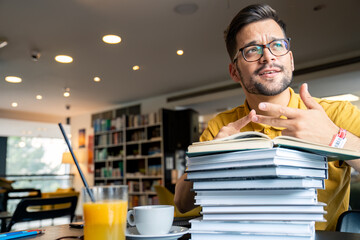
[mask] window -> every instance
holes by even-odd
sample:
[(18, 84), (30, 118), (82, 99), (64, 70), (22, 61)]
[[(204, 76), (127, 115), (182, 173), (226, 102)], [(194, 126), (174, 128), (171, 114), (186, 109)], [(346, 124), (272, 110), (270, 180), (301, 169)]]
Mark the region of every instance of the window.
[(21, 137), (8, 137), (7, 144), (6, 175), (21, 175), (21, 177), (11, 178), (17, 181), (12, 185), (16, 188), (36, 188), (41, 189), (42, 192), (54, 191), (58, 188), (65, 188), (70, 186), (69, 176), (65, 177), (49, 176), (36, 177), (28, 175), (61, 175), (69, 173), (69, 167), (68, 167), (61, 163), (62, 159), (62, 155), (67, 149), (66, 143), (63, 139), (53, 138)]

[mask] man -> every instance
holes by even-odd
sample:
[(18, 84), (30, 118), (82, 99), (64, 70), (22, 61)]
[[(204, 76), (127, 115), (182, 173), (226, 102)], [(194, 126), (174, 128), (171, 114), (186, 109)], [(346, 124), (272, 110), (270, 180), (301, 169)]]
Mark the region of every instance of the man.
[[(209, 122), (207, 128), (200, 137), (201, 141), (225, 137), (241, 131), (257, 131), (262, 132), (273, 138), (280, 135), (292, 136), (322, 144), (329, 145), (338, 132), (346, 134), (346, 143), (341, 136), (337, 138), (340, 142), (345, 143), (344, 148), (360, 150), (360, 111), (348, 102), (330, 101), (312, 98), (307, 88), (307, 83), (301, 86), (299, 96), (289, 86), (292, 80), (292, 73), (294, 69), (293, 55), (290, 49), (290, 41), (285, 34), (285, 25), (278, 17), (275, 11), (269, 5), (252, 5), (243, 9), (235, 16), (225, 33), (225, 39), (231, 62), (229, 66), (230, 75), (235, 82), (239, 82), (246, 96), (246, 100), (244, 104), (231, 110), (221, 113)], [(328, 203), (325, 209), (328, 213), (325, 217), (328, 221), (324, 223), (317, 223), (316, 230), (335, 230), (336, 223), (340, 214), (348, 209), (349, 201), (350, 165), (358, 171), (360, 170), (360, 160), (354, 160), (343, 163), (338, 161), (329, 163), (329, 179), (325, 181), (326, 190), (319, 190), (318, 201)], [(190, 191), (193, 183), (183, 180), (187, 177), (185, 173), (176, 185), (175, 202), (180, 211), (184, 212), (194, 207), (194, 193)]]

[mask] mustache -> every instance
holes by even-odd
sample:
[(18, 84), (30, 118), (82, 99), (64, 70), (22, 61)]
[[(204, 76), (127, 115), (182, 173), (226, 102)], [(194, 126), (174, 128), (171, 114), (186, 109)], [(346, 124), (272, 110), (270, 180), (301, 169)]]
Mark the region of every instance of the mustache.
[(266, 68), (271, 68), (275, 67), (280, 69), (282, 72), (284, 69), (285, 68), (281, 65), (275, 64), (271, 64), (273, 65), (263, 65), (258, 69), (254, 71), (254, 74), (258, 75), (260, 71), (261, 71)]

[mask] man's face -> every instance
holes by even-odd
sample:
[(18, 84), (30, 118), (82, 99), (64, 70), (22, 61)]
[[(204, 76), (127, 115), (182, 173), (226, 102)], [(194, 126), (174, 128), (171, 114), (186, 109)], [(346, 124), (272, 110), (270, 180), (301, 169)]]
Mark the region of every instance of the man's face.
[[(268, 96), (274, 96), (284, 91), (290, 84), (292, 80), (292, 71), (294, 70), (292, 53), (291, 51), (285, 55), (277, 57), (271, 54), (268, 48), (264, 48), (263, 56), (257, 61), (247, 63), (240, 52), (236, 62), (230, 65), (230, 72), (233, 80), (240, 83), (245, 91), (252, 94), (258, 94)], [(237, 50), (251, 43), (264, 45), (276, 39), (281, 39), (285, 38), (284, 34), (280, 26), (272, 19), (260, 21), (246, 25), (236, 36), (237, 43)]]

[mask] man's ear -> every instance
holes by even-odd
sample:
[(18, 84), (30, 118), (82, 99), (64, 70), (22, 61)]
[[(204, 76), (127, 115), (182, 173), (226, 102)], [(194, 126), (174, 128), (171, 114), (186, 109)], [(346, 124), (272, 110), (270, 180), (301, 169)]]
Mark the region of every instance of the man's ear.
[(292, 51), (289, 51), (291, 63), (291, 68), (293, 72), (295, 69), (294, 64), (294, 60), (293, 56)]
[(240, 77), (238, 73), (235, 65), (237, 63), (230, 63), (229, 66), (229, 71), (230, 75), (233, 80), (233, 81), (237, 82), (241, 82), (240, 79)]

